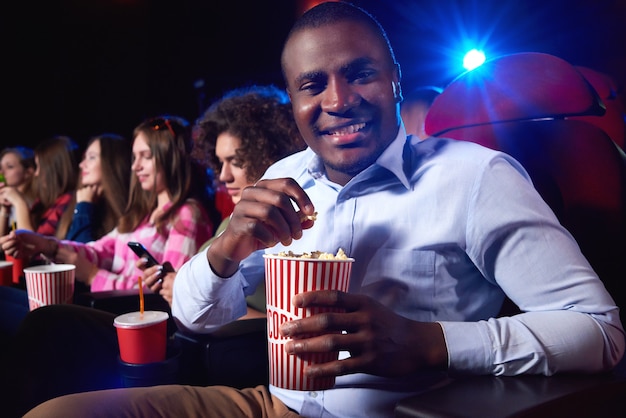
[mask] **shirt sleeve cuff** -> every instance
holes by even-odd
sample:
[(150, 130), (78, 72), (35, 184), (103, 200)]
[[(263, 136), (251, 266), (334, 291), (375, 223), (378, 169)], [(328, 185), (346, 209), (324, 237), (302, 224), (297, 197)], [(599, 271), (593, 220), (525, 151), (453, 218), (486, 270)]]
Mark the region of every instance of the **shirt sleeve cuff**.
[(492, 374), (492, 355), (488, 349), (492, 344), (484, 328), (480, 324), (480, 322), (451, 322), (441, 321), (440, 324), (443, 330), (448, 352), (448, 367), (450, 375), (461, 374)]

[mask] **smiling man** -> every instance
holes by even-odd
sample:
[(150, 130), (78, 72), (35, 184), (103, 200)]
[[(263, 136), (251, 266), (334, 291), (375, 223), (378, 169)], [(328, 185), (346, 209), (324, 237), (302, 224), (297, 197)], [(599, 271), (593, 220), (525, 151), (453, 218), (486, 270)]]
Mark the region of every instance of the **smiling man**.
[[(524, 169), (509, 156), (466, 142), (435, 138), (423, 140), (407, 137), (399, 118), (400, 72), (384, 32), (368, 13), (346, 3), (329, 1), (309, 10), (295, 25), (288, 37), (282, 55), (283, 71), (297, 124), (309, 148), (272, 165), (259, 183), (244, 190), (228, 226), (207, 250), (197, 255), (182, 267), (175, 282), (173, 313), (182, 330), (205, 333), (246, 314), (245, 296), (264, 280), (263, 253), (323, 251), (333, 253), (340, 247), (354, 260), (349, 292), (305, 292), (293, 298), (298, 307), (325, 306), (342, 308), (346, 312), (320, 314), (283, 324), (279, 331), (286, 338), (285, 351), (291, 355), (340, 350), (340, 360), (308, 367), (305, 372), (310, 378), (337, 376), (333, 389), (313, 392), (286, 390), (275, 386), (251, 388), (165, 386), (96, 392), (57, 398), (36, 408), (28, 416), (134, 416), (313, 417), (392, 417), (395, 404), (405, 397), (428, 389), (451, 373), (505, 375), (605, 371), (614, 366), (624, 353), (624, 333), (615, 303), (580, 252), (578, 246), (533, 188)], [(506, 294), (525, 312), (511, 317), (497, 317)], [(301, 221), (301, 216), (317, 213), (316, 219)]]
[[(333, 182), (344, 185), (353, 177), (373, 164), (395, 138), (399, 127), (398, 109), (397, 104), (401, 101), (400, 80), (400, 69), (386, 40), (378, 26), (364, 21), (347, 21), (340, 25), (318, 25), (304, 18), (294, 28), (285, 46), (282, 57), (283, 72), (298, 125), (310, 148), (323, 159), (327, 176)], [(328, 51), (343, 51), (329, 55)]]

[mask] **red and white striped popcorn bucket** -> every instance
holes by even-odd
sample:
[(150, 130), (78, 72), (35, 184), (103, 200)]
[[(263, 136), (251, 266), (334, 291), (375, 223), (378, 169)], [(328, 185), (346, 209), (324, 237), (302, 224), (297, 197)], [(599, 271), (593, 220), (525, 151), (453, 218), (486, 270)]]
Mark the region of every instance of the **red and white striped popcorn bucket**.
[(45, 305), (60, 304), (71, 304), (73, 301), (73, 297), (75, 281), (75, 266), (71, 264), (52, 264), (30, 267), (24, 269), (29, 305), (31, 311)]
[(303, 371), (308, 365), (338, 360), (338, 352), (322, 353), (315, 353), (304, 355), (290, 355), (284, 352), (284, 345), (289, 339), (279, 336), (279, 326), (286, 321), (308, 317), (323, 312), (337, 311), (337, 309), (319, 307), (303, 309), (292, 306), (292, 297), (301, 292), (316, 290), (333, 290), (348, 291), (353, 259), (319, 259), (288, 257), (266, 254), (265, 261), (267, 317), (268, 321), (268, 341), (270, 384), (282, 388), (307, 391), (329, 389), (335, 385), (335, 377), (311, 379), (305, 377)]

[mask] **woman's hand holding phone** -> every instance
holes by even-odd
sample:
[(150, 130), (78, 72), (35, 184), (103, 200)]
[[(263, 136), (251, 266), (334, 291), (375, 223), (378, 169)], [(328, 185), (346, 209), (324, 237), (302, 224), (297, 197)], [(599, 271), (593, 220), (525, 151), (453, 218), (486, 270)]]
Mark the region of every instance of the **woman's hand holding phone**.
[(166, 261), (161, 265), (156, 259), (141, 243), (135, 242), (129, 242), (128, 245), (139, 258), (135, 265), (144, 272), (143, 280), (146, 286), (151, 289), (154, 293), (159, 293), (171, 306), (172, 298), (173, 281), (176, 273), (171, 263)]
[(145, 268), (154, 266), (160, 264), (155, 258), (141, 243), (137, 242), (127, 242), (129, 247), (140, 259), (143, 258), (147, 260), (145, 263)]

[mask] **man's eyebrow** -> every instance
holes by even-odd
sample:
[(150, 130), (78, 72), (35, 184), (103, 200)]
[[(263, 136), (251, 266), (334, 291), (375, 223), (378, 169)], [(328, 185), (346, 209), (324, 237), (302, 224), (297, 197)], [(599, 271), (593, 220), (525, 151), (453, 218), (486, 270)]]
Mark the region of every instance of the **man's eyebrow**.
[[(362, 57), (354, 60), (344, 65), (340, 69), (341, 73), (345, 74), (351, 71), (357, 70), (362, 68), (373, 64), (375, 61), (368, 57)], [(326, 76), (326, 72), (319, 70), (310, 71), (302, 73), (296, 77), (295, 81), (297, 85), (302, 84), (307, 81), (324, 79)]]
[(342, 72), (350, 72), (348, 71), (353, 70), (356, 68), (361, 68), (373, 64), (374, 62), (375, 61), (370, 58), (366, 57), (362, 57), (354, 60), (341, 67)]
[(363, 57), (354, 60), (341, 67), (341, 73), (346, 77), (351, 78), (357, 74), (362, 71), (370, 71), (379, 72), (384, 66), (378, 61), (367, 57)]
[(324, 72), (320, 71), (312, 71), (308, 72), (302, 73), (296, 77), (295, 81), (297, 85), (304, 83), (306, 81), (314, 80), (318, 80), (324, 77)]

